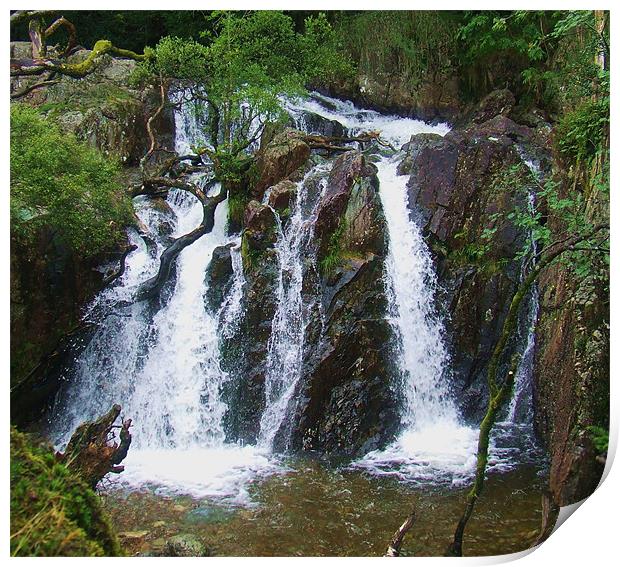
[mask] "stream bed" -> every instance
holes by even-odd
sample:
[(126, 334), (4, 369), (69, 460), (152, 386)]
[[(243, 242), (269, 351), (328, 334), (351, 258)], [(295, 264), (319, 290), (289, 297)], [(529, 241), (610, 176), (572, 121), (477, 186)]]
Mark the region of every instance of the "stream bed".
[[(211, 498), (198, 499), (145, 488), (130, 491), (111, 484), (104, 493), (104, 504), (120, 534), (121, 543), (127, 555), (159, 555), (169, 537), (179, 534), (193, 534), (203, 542), (211, 554), (218, 556), (382, 556), (390, 538), (415, 504), (417, 511), (416, 523), (405, 538), (402, 555), (435, 556), (444, 554), (462, 510), (468, 485), (457, 487), (436, 487), (408, 485), (393, 478), (372, 476), (359, 471), (327, 467), (315, 461), (306, 459), (288, 462), (289, 472), (262, 478), (249, 487), (250, 505), (240, 506)], [(541, 497), (545, 483), (538, 466), (526, 465), (505, 473), (490, 475), (465, 535), (464, 555), (497, 555), (522, 551), (532, 546), (538, 535), (541, 522)]]

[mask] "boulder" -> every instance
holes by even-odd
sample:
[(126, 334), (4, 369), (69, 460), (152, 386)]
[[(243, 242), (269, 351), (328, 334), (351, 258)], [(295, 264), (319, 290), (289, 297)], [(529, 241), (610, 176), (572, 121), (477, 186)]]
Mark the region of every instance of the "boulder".
[[(387, 228), (381, 205), (375, 168), (367, 163), (359, 152), (346, 152), (335, 161), (327, 181), (328, 185), (319, 204), (315, 232), (318, 249), (318, 266), (323, 276), (317, 283), (308, 275), (307, 290), (319, 295), (320, 301), (312, 306), (306, 331), (306, 349), (303, 362), (303, 379), (296, 394), (297, 404), (292, 428), (281, 431), (275, 442), (283, 445), (287, 435), (292, 449), (352, 457), (384, 445), (396, 431), (398, 422), (397, 401), (390, 386), (395, 376), (394, 355), (389, 345), (394, 344), (393, 330), (385, 317), (387, 306), (384, 282), (385, 259), (387, 254)], [(326, 255), (332, 258), (329, 269), (324, 263)]]
[(320, 261), (326, 256), (331, 236), (336, 230), (347, 207), (355, 183), (363, 179), (371, 180), (376, 190), (377, 185), (375, 165), (367, 162), (362, 154), (357, 150), (344, 153), (335, 160), (327, 181), (327, 188), (319, 205), (315, 227), (315, 235), (318, 245), (318, 256)]
[(257, 200), (261, 201), (265, 191), (270, 187), (285, 179), (305, 163), (310, 156), (310, 148), (303, 139), (304, 133), (291, 129), (287, 129), (275, 135), (272, 140), (261, 148), (256, 158), (255, 166), (256, 180), (251, 189), (252, 194)]
[(231, 253), (231, 248), (235, 245), (233, 243), (222, 246), (219, 246), (214, 249), (211, 261), (208, 266), (205, 275), (205, 286), (206, 288), (205, 299), (207, 307), (213, 312), (217, 312), (223, 303), (224, 298), (231, 288), (232, 284), (233, 272)]
[(170, 557), (203, 557), (208, 555), (206, 546), (201, 542), (199, 538), (192, 534), (179, 534), (169, 539), (166, 543), (163, 550), (162, 555)]
[(297, 185), (292, 181), (288, 180), (284, 180), (273, 186), (269, 191), (269, 206), (278, 211), (282, 212), (289, 209), (296, 193)]
[(248, 203), (244, 212), (244, 223), (243, 242), (247, 251), (260, 251), (272, 246), (277, 239), (277, 221), (273, 210), (268, 206), (262, 204), (255, 200), (253, 200)]
[(329, 119), (309, 111), (303, 111), (296, 121), (296, 127), (310, 134), (324, 135), (330, 137), (343, 137), (347, 135), (347, 129), (338, 121)]
[(479, 104), (471, 120), (476, 124), (480, 124), (498, 116), (506, 116), (511, 113), (516, 103), (515, 97), (509, 89), (500, 89), (492, 92), (483, 99)]

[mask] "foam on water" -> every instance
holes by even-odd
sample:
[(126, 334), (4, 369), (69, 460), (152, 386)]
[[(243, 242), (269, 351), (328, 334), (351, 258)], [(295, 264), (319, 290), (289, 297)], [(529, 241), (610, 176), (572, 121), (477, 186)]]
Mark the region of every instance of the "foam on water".
[(125, 489), (140, 489), (148, 486), (158, 493), (188, 495), (195, 498), (215, 498), (235, 505), (252, 506), (252, 500), (248, 490), (253, 483), (272, 474), (280, 474), (289, 470), (273, 456), (252, 446), (243, 447), (231, 444), (214, 447), (185, 449), (131, 449), (123, 464), (126, 470), (120, 475), (112, 480), (116, 485)]

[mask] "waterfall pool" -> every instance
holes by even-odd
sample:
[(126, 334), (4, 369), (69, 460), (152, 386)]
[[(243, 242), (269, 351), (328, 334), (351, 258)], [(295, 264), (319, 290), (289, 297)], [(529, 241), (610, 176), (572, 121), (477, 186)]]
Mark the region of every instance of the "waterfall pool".
[[(155, 555), (161, 551), (167, 539), (180, 533), (196, 535), (216, 556), (382, 556), (390, 538), (413, 507), (417, 509), (417, 521), (404, 540), (402, 555), (434, 556), (444, 554), (463, 508), (467, 487), (436, 487), (407, 485), (392, 478), (371, 476), (360, 471), (328, 467), (311, 460), (292, 460), (285, 463), (289, 471), (256, 480), (247, 487), (252, 505), (244, 506), (215, 499), (172, 495), (145, 489), (128, 491), (120, 486), (110, 485), (104, 494), (105, 506), (121, 536), (121, 542), (128, 555)], [(467, 528), (464, 544), (464, 555), (499, 555), (525, 550), (535, 543), (541, 524), (541, 496), (545, 483), (536, 466), (526, 465), (507, 473), (490, 475), (474, 516)], [(172, 461), (169, 467), (183, 467), (185, 463)]]

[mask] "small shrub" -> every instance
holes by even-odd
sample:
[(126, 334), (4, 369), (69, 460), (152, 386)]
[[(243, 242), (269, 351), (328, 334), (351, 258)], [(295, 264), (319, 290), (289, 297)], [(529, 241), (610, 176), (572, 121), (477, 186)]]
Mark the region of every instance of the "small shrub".
[(123, 228), (132, 221), (132, 209), (130, 199), (122, 194), (118, 181), (119, 168), (116, 163), (103, 157), (98, 151), (79, 141), (73, 136), (62, 132), (52, 120), (41, 117), (36, 110), (19, 104), (11, 106), (11, 200), (10, 204), (12, 237), (25, 246), (31, 247), (42, 229), (47, 229), (64, 240), (76, 252), (84, 256), (92, 256), (112, 247), (123, 236)]

